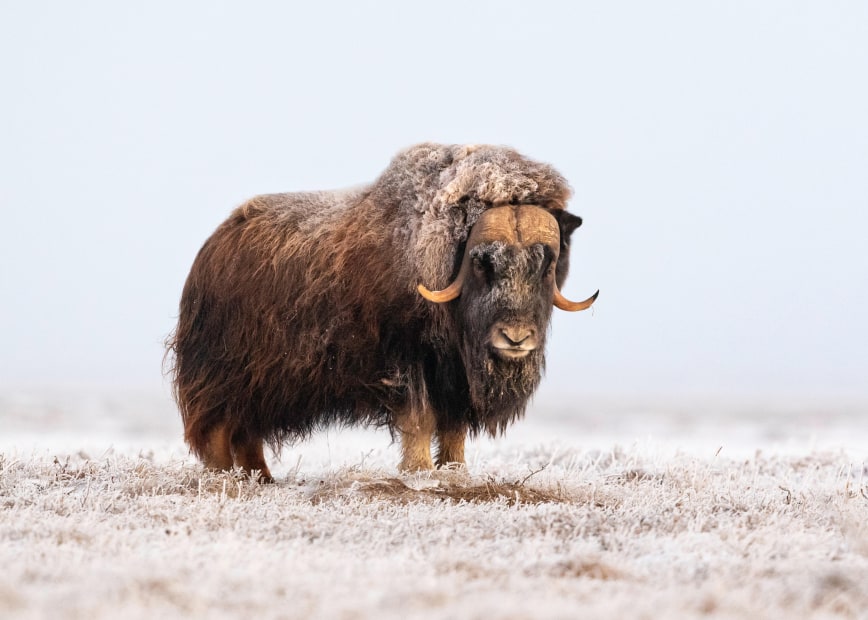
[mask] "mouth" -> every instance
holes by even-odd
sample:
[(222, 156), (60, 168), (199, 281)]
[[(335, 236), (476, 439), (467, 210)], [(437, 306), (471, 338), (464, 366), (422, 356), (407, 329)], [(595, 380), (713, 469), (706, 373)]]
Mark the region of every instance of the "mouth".
[(496, 355), (504, 359), (517, 360), (525, 357), (533, 350), (519, 347), (500, 347), (494, 346), (493, 348)]

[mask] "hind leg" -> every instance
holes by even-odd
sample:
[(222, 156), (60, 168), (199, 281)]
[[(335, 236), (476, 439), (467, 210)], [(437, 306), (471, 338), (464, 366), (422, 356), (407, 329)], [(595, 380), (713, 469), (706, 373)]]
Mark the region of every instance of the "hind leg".
[(272, 483), (274, 481), (264, 457), (263, 444), (262, 439), (252, 439), (248, 437), (238, 437), (233, 439), (232, 444), (235, 454), (236, 463), (249, 475), (255, 470), (259, 471), (258, 481), (262, 483)]
[(206, 468), (221, 470), (231, 470), (233, 466), (232, 450), (230, 438), (231, 434), (226, 424), (217, 424), (208, 434), (207, 439), (207, 443), (201, 455)]

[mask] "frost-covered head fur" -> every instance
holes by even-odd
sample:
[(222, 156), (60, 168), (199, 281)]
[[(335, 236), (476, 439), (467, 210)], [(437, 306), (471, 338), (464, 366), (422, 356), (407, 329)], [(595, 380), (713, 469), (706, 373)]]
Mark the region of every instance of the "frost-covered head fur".
[(444, 145), (425, 143), (410, 148), (397, 155), (375, 184), (372, 193), (375, 198), (382, 196), (397, 202), (402, 213), (410, 225), (409, 234), (417, 271), (422, 280), (435, 286), (446, 284), (451, 277), (456, 257), (472, 226), (484, 210), (500, 204), (535, 204), (555, 212), (564, 210), (572, 191), (565, 179), (550, 165), (530, 160), (509, 147), (484, 145)]

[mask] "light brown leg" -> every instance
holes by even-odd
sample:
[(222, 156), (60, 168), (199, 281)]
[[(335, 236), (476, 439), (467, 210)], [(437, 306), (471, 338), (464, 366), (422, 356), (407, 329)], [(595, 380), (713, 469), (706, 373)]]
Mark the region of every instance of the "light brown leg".
[(230, 437), (230, 432), (224, 423), (213, 428), (209, 433), (207, 446), (202, 456), (203, 462), (207, 468), (221, 470), (232, 470), (233, 464)]
[(435, 426), (435, 422), (433, 414), (430, 410), (424, 409), (420, 411), (413, 411), (397, 416), (396, 425), (401, 437), (402, 459), (398, 469), (404, 471), (417, 471), (434, 469), (431, 454), (431, 441)]
[(438, 447), (436, 461), (436, 467), (463, 466), (465, 463), (464, 448), (465, 448), (466, 427), (462, 426), (454, 429), (444, 430), (438, 429), (436, 434)]
[(249, 477), (254, 470), (259, 470), (258, 481), (262, 483), (272, 483), (274, 480), (270, 472), (264, 457), (263, 448), (263, 443), (261, 439), (245, 439), (242, 441), (233, 443), (236, 461), (239, 466), (246, 472)]

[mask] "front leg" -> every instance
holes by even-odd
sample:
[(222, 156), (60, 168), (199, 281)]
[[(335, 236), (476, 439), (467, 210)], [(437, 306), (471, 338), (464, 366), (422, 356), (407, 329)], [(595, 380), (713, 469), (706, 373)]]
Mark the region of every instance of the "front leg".
[(397, 416), (395, 425), (399, 432), (401, 440), (402, 458), (399, 469), (403, 471), (418, 471), (434, 469), (431, 454), (431, 441), (435, 426), (435, 419), (432, 411), (428, 407), (417, 410), (411, 409)]
[(464, 424), (456, 427), (447, 429), (437, 428), (437, 440), (438, 448), (436, 460), (436, 466), (439, 468), (446, 467), (463, 466), (465, 463), (464, 451), (467, 428)]

